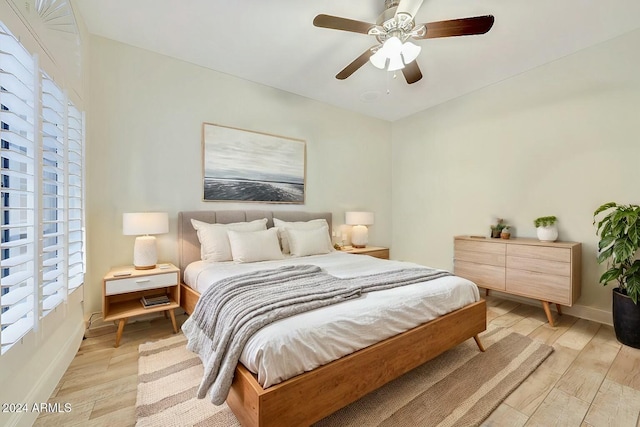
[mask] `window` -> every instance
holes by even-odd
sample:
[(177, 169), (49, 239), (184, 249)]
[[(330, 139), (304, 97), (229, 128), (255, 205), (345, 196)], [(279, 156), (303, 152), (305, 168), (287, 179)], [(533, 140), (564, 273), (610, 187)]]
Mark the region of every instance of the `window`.
[(68, 100), (61, 88), (42, 71), (38, 71), (37, 62), (0, 22), (0, 146), (1, 185), (0, 298), (0, 338), (2, 355), (29, 332), (38, 328), (40, 320), (66, 300), (67, 295), (82, 285), (84, 277), (83, 116)]

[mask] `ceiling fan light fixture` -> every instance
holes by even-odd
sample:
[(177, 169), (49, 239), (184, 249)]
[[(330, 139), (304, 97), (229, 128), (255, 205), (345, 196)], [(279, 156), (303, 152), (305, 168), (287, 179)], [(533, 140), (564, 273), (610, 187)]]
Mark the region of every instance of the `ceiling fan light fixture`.
[(415, 52), (415, 48), (418, 48), (418, 52), (419, 54), (420, 48), (412, 43), (409, 43), (414, 47), (408, 46), (407, 51), (405, 55), (405, 47), (401, 40), (397, 37), (394, 36), (387, 39), (379, 49), (369, 58), (371, 63), (377, 68), (382, 69), (386, 69), (389, 71), (396, 71), (404, 68), (405, 63), (409, 63), (406, 55), (411, 55)]
[(421, 51), (421, 47), (411, 42), (405, 42), (402, 47), (401, 53), (405, 64), (409, 64), (417, 58)]
[(384, 69), (386, 68), (387, 58), (384, 54), (383, 50), (384, 49), (380, 48), (369, 58), (370, 62), (377, 68), (380, 69)]
[(394, 36), (387, 39), (384, 43), (382, 49), (385, 55), (390, 59), (394, 57), (399, 56), (402, 51), (403, 45), (402, 41), (397, 37)]
[(396, 71), (404, 68), (404, 64), (400, 55), (401, 54), (397, 54), (397, 55), (390, 57), (389, 60), (388, 71)]

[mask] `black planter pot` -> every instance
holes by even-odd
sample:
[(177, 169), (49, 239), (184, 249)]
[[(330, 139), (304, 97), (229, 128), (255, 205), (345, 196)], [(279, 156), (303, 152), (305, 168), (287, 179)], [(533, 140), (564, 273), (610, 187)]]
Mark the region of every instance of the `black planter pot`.
[(619, 288), (613, 289), (613, 308), (612, 306), (614, 328), (617, 340), (623, 344), (635, 348), (640, 348), (640, 305), (636, 305), (630, 297), (620, 292)]

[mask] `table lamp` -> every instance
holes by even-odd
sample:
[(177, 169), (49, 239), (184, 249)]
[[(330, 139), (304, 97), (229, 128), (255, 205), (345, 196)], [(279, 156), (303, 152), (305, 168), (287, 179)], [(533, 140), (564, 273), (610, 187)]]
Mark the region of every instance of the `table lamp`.
[(141, 270), (152, 269), (156, 267), (157, 259), (156, 238), (152, 235), (167, 233), (169, 228), (168, 221), (168, 214), (160, 212), (146, 212), (142, 213), (123, 213), (123, 235), (137, 235), (134, 246), (134, 260), (133, 262), (135, 269)]
[(354, 248), (364, 248), (368, 242), (368, 232), (367, 225), (372, 225), (374, 222), (374, 214), (370, 212), (353, 211), (355, 212), (346, 212), (345, 217), (345, 221), (347, 225), (353, 225), (351, 236), (351, 243)]

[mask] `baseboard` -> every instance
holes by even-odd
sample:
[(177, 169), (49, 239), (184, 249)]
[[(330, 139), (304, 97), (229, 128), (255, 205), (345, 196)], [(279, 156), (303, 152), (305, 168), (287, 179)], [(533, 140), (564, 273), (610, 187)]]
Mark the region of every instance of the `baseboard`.
[[(54, 355), (51, 361), (23, 401), (32, 405), (47, 402), (75, 356), (82, 341), (84, 330), (84, 322), (79, 322), (72, 334), (69, 334), (66, 340)], [(15, 427), (33, 425), (40, 413), (29, 408), (28, 412), (18, 412), (8, 419), (7, 427)]]
[[(612, 315), (611, 311), (604, 310), (580, 305), (575, 305), (571, 307), (562, 306), (562, 312), (569, 315), (607, 325), (612, 326)], [(501, 298), (517, 302), (542, 308), (542, 305), (540, 301), (491, 290), (489, 295), (495, 295)], [(550, 306), (554, 311), (556, 306), (552, 304)]]

